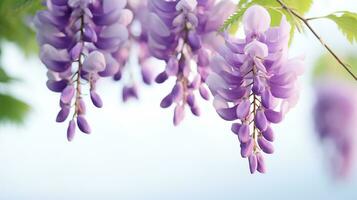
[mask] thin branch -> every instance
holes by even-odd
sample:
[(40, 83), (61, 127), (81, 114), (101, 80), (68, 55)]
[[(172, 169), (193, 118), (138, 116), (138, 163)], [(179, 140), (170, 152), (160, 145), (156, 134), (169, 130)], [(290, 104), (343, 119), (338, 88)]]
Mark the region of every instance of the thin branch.
[(276, 0), (282, 7), (284, 9), (288, 12), (292, 14), (302, 21), (308, 28), (313, 34), (327, 50), (336, 60), (355, 80), (357, 80), (357, 76), (353, 74), (353, 73), (349, 68), (347, 63), (346, 65), (322, 39), (311, 26), (308, 21), (315, 18), (311, 18), (307, 19), (292, 9), (287, 6), (282, 0)]

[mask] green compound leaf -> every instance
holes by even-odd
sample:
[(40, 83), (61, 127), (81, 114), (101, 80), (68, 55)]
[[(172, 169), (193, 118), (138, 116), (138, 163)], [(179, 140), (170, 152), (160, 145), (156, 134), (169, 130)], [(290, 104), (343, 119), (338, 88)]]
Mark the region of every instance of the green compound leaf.
[(0, 123), (11, 122), (19, 124), (23, 123), (25, 117), (28, 112), (29, 112), (30, 108), (27, 104), (9, 95), (3, 94), (0, 93)]
[[(283, 14), (285, 15), (287, 20), (291, 25), (291, 38), (292, 40), (295, 30), (296, 26), (300, 30), (302, 30), (302, 24), (300, 20), (293, 16), (288, 12), (286, 10), (282, 9), (280, 4), (275, 0), (242, 0), (238, 2), (237, 11), (228, 18), (224, 23), (220, 29), (220, 31), (228, 30), (232, 33), (236, 32), (241, 21), (244, 13), (251, 5), (257, 4), (265, 7), (268, 11), (271, 17), (271, 26), (278, 26), (280, 23)], [(283, 2), (290, 8), (302, 15), (306, 14), (309, 10), (314, 0), (284, 0)]]
[(326, 16), (325, 18), (329, 19), (333, 21), (337, 24), (338, 27), (348, 40), (351, 43), (353, 43), (357, 41), (357, 13), (350, 12), (346, 11), (340, 11), (342, 12), (337, 12)]

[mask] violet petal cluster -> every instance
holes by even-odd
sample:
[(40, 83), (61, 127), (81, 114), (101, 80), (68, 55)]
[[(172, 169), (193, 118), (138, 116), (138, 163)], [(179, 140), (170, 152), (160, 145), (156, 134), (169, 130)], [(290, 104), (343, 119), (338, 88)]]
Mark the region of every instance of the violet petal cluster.
[[(122, 94), (122, 100), (125, 102), (131, 99), (138, 99), (138, 93), (139, 85), (136, 77), (135, 72), (139, 71), (143, 83), (149, 85), (153, 82), (154, 78), (153, 67), (150, 61), (151, 56), (149, 51), (147, 42), (149, 13), (148, 4), (147, 0), (128, 0), (127, 8), (131, 10), (133, 14), (133, 19), (129, 27), (129, 39), (118, 54), (117, 53), (116, 58), (120, 64), (120, 69), (115, 75), (113, 79), (117, 81), (122, 80), (123, 85)], [(135, 67), (139, 66), (139, 68)]]
[[(217, 40), (221, 39), (216, 32), (225, 19), (233, 12), (234, 4), (228, 0), (224, 0), (219, 2), (214, 0), (174, 0), (170, 1), (162, 0), (149, 0), (149, 7), (151, 11), (149, 25), (148, 44), (151, 55), (166, 62), (166, 69), (155, 78), (156, 83), (163, 83), (170, 77), (176, 78), (176, 82), (171, 91), (162, 101), (160, 105), (163, 109), (175, 104), (173, 124), (178, 125), (184, 118), (186, 104), (188, 105), (192, 113), (196, 116), (200, 116), (200, 110), (196, 98), (196, 90), (204, 100), (209, 100), (209, 92), (204, 83), (209, 73), (209, 64), (211, 53), (211, 48)], [(212, 37), (214, 32), (216, 37)]]
[(213, 72), (207, 79), (207, 83), (214, 97), (214, 107), (221, 118), (228, 121), (235, 121), (232, 125), (231, 129), (233, 133), (237, 135), (240, 143), (241, 151), (241, 156), (248, 159), (251, 173), (258, 172), (263, 173), (267, 170), (262, 152), (267, 154), (271, 154), (275, 151), (272, 143), (275, 138), (271, 125), (281, 122), (284, 116), (291, 107), (295, 105), (298, 95), (298, 86), (297, 81), (298, 77), (302, 72), (303, 63), (302, 58), (288, 58), (288, 46), (290, 26), (283, 15), (280, 26), (276, 27), (270, 27), (270, 15), (262, 6), (254, 5), (247, 9), (243, 17), (243, 22), (245, 38), (241, 39), (232, 39), (226, 34), (225, 45), (218, 50), (220, 57), (213, 58), (211, 65)]
[(46, 66), (48, 70), (48, 76), (47, 87), (51, 90), (61, 94), (60, 101), (60, 105), (61, 109), (57, 116), (56, 122), (64, 122), (69, 116), (73, 107), (73, 116), (69, 123), (67, 133), (67, 137), (70, 142), (73, 138), (77, 127), (84, 133), (90, 133), (91, 129), (85, 117), (86, 111), (86, 105), (83, 97), (84, 93), (82, 86), (89, 85), (89, 95), (94, 106), (101, 108), (103, 103), (96, 90), (96, 83), (102, 77), (106, 77), (113, 76), (119, 69), (119, 64), (113, 56), (116, 52), (120, 50), (120, 46), (128, 39), (128, 32), (126, 27), (130, 19), (131, 12), (125, 8), (126, 4), (126, 0), (48, 0), (44, 3), (47, 9), (40, 11), (35, 16), (34, 23), (37, 29), (37, 38), (41, 48), (40, 56), (41, 60)]
[(314, 109), (314, 116), (316, 131), (321, 142), (324, 147), (324, 151), (331, 164), (331, 170), (333, 175), (337, 178), (345, 178), (350, 174), (356, 150), (357, 138), (357, 87), (349, 82), (340, 80), (333, 80), (328, 78), (319, 81), (315, 89), (317, 97)]

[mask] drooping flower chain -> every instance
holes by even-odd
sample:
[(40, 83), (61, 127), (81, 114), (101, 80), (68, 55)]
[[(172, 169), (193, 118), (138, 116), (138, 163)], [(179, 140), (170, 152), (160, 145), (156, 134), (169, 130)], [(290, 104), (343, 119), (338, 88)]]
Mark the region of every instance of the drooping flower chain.
[(47, 86), (50, 90), (61, 93), (60, 104), (61, 109), (56, 118), (56, 122), (64, 122), (69, 116), (73, 107), (73, 116), (69, 123), (67, 131), (67, 140), (72, 141), (77, 126), (84, 133), (90, 133), (91, 129), (85, 117), (86, 111), (86, 106), (83, 97), (84, 93), (82, 87), (85, 83), (89, 83), (89, 92), (93, 105), (99, 108), (103, 106), (102, 101), (96, 90), (96, 84), (100, 77), (104, 77), (113, 76), (119, 69), (119, 63), (112, 57), (120, 50), (119, 47), (127, 40), (128, 34), (126, 26), (129, 23), (127, 15), (130, 15), (130, 11), (125, 9), (126, 0), (47, 0), (45, 3), (47, 10), (39, 11), (36, 15), (34, 22), (37, 29), (37, 38), (41, 48), (40, 57), (42, 61), (48, 69), (48, 77)]
[[(209, 93), (204, 83), (209, 73), (209, 65), (210, 53), (209, 44), (213, 44), (213, 41), (204, 41), (209, 37), (209, 33), (216, 32), (218, 28), (223, 21), (230, 13), (232, 6), (231, 1), (222, 1), (216, 5), (214, 1), (203, 1), (181, 0), (172, 1), (158, 0), (149, 0), (149, 7), (151, 11), (148, 40), (150, 52), (153, 56), (166, 62), (166, 69), (155, 78), (157, 83), (163, 83), (171, 76), (176, 77), (176, 83), (171, 91), (162, 101), (160, 105), (163, 109), (175, 104), (174, 117), (173, 121), (176, 126), (183, 120), (185, 112), (185, 106), (188, 105), (194, 115), (199, 116), (200, 112), (194, 93), (197, 89), (203, 99), (209, 100)], [(216, 17), (208, 18), (214, 15), (220, 15), (220, 20)], [(219, 40), (217, 36), (212, 38), (214, 40)]]
[(241, 157), (248, 158), (251, 173), (257, 171), (264, 173), (266, 170), (263, 157), (261, 151), (268, 154), (272, 154), (274, 150), (272, 143), (274, 139), (271, 123), (279, 123), (288, 110), (295, 104), (298, 96), (297, 77), (301, 74), (301, 70), (303, 65), (301, 58), (296, 58), (288, 59), (287, 56), (290, 26), (283, 16), (280, 26), (269, 28), (270, 24), (270, 18), (269, 14), (263, 7), (255, 5), (247, 9), (243, 17), (243, 22), (245, 34), (245, 38), (236, 40), (229, 38), (226, 34), (226, 45), (219, 50), (221, 56), (214, 59), (211, 64), (213, 72), (208, 78), (207, 82), (214, 96), (214, 106), (218, 114), (224, 119), (230, 121), (238, 120), (238, 122), (233, 123), (231, 129), (238, 137), (241, 149)]

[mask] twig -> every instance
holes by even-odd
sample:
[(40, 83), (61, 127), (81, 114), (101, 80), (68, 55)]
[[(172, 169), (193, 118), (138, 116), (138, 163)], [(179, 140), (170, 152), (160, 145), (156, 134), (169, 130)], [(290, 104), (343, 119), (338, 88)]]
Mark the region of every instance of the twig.
[(307, 19), (292, 9), (287, 6), (282, 0), (276, 0), (282, 7), (284, 9), (295, 16), (303, 22), (313, 34), (327, 50), (336, 60), (355, 80), (357, 80), (357, 76), (353, 74), (353, 73), (348, 67), (348, 65), (343, 62), (334, 52), (322, 39), (311, 26), (308, 21), (315, 18), (311, 18)]

